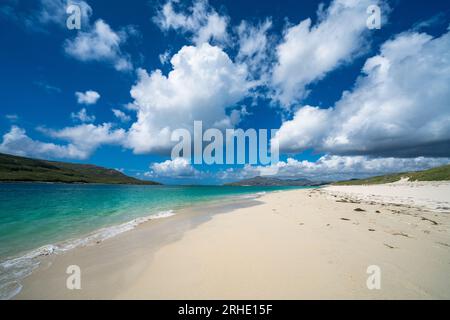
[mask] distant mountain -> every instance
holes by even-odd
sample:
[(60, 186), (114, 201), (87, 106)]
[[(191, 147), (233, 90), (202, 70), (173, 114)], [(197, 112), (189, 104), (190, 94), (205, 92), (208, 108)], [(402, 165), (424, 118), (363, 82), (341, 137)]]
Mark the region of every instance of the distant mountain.
[(87, 164), (77, 164), (62, 162), (50, 161), (34, 159), (4, 154), (0, 154), (0, 182), (48, 182), (71, 183), (92, 183), (115, 184), (146, 185), (157, 185), (158, 183), (151, 181), (145, 181), (127, 176), (116, 170), (106, 168)]
[(243, 180), (236, 182), (226, 184), (224, 185), (231, 186), (316, 186), (324, 184), (320, 182), (314, 182), (307, 179), (282, 179), (270, 177), (264, 177), (259, 176), (252, 178)]
[(398, 173), (380, 176), (373, 177), (365, 179), (355, 179), (346, 181), (342, 181), (334, 183), (336, 185), (358, 185), (375, 184), (379, 184), (390, 183), (398, 181), (402, 178), (407, 178), (411, 181), (450, 181), (450, 165), (446, 165), (422, 171)]

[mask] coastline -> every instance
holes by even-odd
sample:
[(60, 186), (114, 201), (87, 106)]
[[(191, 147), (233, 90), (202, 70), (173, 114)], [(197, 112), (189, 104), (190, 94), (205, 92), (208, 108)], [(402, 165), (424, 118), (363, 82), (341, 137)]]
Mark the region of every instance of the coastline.
[[(24, 188), (18, 184), (14, 184), (17, 193), (15, 202), (10, 202), (10, 193), (15, 191), (8, 188), (3, 194), (7, 201), (3, 203), (3, 226), (7, 226), (9, 217), (16, 215), (23, 218), (17, 220), (16, 233), (3, 233), (0, 251), (0, 299), (11, 299), (22, 289), (21, 281), (37, 269), (43, 260), (49, 256), (62, 254), (75, 248), (97, 244), (131, 230), (144, 223), (162, 218), (166, 218), (187, 209), (213, 205), (218, 206), (231, 202), (255, 198), (266, 192), (271, 192), (283, 189), (278, 187), (268, 188), (256, 187), (248, 188), (226, 187), (217, 187), (143, 186), (131, 187), (127, 186), (95, 185), (83, 186), (43, 184), (29, 184)], [(49, 224), (59, 232), (45, 233)], [(50, 198), (51, 202), (43, 202), (39, 194)], [(22, 208), (15, 211), (11, 208)], [(33, 200), (28, 196), (33, 194)], [(28, 229), (28, 233), (21, 232)]]
[[(448, 277), (450, 270), (450, 214), (409, 205), (360, 200), (348, 201), (349, 195), (337, 195), (327, 188), (295, 190), (268, 193), (255, 200), (248, 199), (238, 203), (185, 210), (183, 214), (142, 224), (135, 229), (93, 246), (77, 248), (61, 255), (44, 257), (40, 268), (24, 281), (24, 287), (16, 299), (276, 299), (450, 299), (450, 281)], [(66, 290), (67, 265), (79, 265), (82, 271), (82, 290)], [(367, 290), (367, 268), (372, 265), (378, 265), (382, 272), (382, 290)]]
[[(39, 267), (22, 280), (22, 289), (11, 299), (112, 299), (118, 296), (122, 290), (130, 284), (131, 279), (135, 279), (142, 267), (150, 262), (154, 254), (165, 245), (182, 239), (184, 233), (212, 219), (214, 215), (226, 213), (238, 208), (244, 208), (257, 205), (260, 194), (249, 194), (244, 196), (234, 197), (227, 197), (208, 201), (178, 209), (169, 216), (162, 219), (154, 219), (142, 222), (134, 228), (100, 242), (92, 242), (55, 255), (45, 255), (39, 257)], [(86, 283), (92, 283), (84, 290), (69, 291), (66, 287), (66, 268), (70, 265), (78, 265), (83, 269), (88, 271)], [(50, 285), (51, 290), (42, 292), (42, 288), (46, 288)], [(105, 279), (100, 275), (106, 274)], [(275, 193), (279, 191), (271, 191)]]
[[(157, 222), (155, 220), (165, 219), (180, 214), (188, 214), (201, 212), (201, 207), (212, 208), (218, 212), (232, 204), (236, 207), (236, 203), (250, 202), (265, 193), (265, 192), (252, 192), (239, 194), (225, 195), (214, 198), (208, 198), (183, 204), (173, 204), (171, 209), (163, 211), (154, 210), (150, 208), (150, 212), (145, 215), (141, 215), (131, 220), (126, 220), (123, 222), (115, 223), (94, 229), (88, 233), (82, 233), (75, 237), (70, 237), (60, 241), (48, 243), (16, 254), (0, 261), (0, 299), (13, 299), (22, 289), (22, 281), (31, 275), (36, 271), (42, 269), (42, 265), (49, 265), (58, 256), (66, 254), (73, 250), (100, 244), (107, 240), (110, 240), (124, 233), (127, 233), (145, 224)], [(278, 190), (269, 190), (266, 192), (275, 192)]]

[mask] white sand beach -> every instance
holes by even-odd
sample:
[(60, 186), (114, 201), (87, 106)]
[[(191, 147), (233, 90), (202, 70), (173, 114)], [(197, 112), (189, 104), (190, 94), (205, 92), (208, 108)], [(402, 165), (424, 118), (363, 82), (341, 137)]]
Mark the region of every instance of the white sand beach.
[[(187, 211), (170, 218), (149, 222), (134, 230), (96, 245), (76, 249), (62, 255), (44, 258), (40, 268), (25, 280), (23, 289), (16, 299), (80, 299), (84, 298), (123, 299), (450, 299), (450, 183), (402, 183), (377, 186), (333, 186), (317, 189), (294, 190), (270, 193), (244, 206), (228, 208), (210, 215), (207, 207), (202, 214)], [(73, 264), (80, 265), (82, 272), (82, 290), (66, 290), (66, 267)], [(381, 271), (381, 289), (369, 290), (366, 284), (368, 276), (367, 267), (377, 265)]]

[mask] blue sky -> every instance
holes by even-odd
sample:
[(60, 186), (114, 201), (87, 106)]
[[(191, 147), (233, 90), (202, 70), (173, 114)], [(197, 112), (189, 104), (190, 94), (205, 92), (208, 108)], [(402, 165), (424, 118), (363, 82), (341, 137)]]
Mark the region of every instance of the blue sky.
[[(0, 152), (42, 158), (95, 164), (122, 170), (127, 174), (168, 183), (219, 183), (262, 174), (267, 171), (260, 166), (193, 166), (187, 161), (170, 158), (170, 145), (163, 130), (188, 127), (193, 120), (202, 120), (209, 128), (220, 122), (227, 128), (280, 129), (278, 138), (281, 148), (281, 162), (275, 166), (277, 175), (288, 177), (307, 177), (313, 179), (342, 179), (405, 170), (421, 169), (450, 162), (450, 49), (449, 42), (450, 7), (445, 1), (367, 0), (301, 1), (111, 1), (70, 1), (83, 9), (82, 30), (69, 30), (66, 26), (66, 0), (4, 0), (0, 6), (0, 71), (0, 136)], [(381, 8), (382, 24), (380, 30), (368, 30), (366, 7), (375, 3)]]

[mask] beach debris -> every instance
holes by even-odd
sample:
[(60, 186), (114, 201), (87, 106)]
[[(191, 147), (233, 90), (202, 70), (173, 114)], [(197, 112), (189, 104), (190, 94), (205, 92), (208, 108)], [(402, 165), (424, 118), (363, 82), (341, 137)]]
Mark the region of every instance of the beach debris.
[(325, 225), (328, 227), (331, 225), (329, 224)]
[(355, 208), (354, 211), (359, 212), (365, 212), (366, 210), (359, 208)]
[(430, 222), (434, 225), (438, 225), (440, 224), (435, 221), (424, 217), (421, 217), (422, 222), (423, 221), (427, 221)]
[(56, 246), (52, 245), (47, 245), (42, 247), (36, 250), (38, 250), (39, 251), (38, 256), (47, 256), (51, 255), (56, 252), (57, 248)]
[(340, 218), (341, 220), (346, 221), (352, 221), (350, 219), (346, 218)]
[(350, 203), (357, 204), (361, 203), (361, 202), (353, 200), (346, 198), (342, 199), (336, 200), (336, 202), (346, 203)]
[(392, 235), (397, 236), (402, 236), (408, 238), (409, 238), (411, 237), (407, 234), (403, 232), (396, 232), (392, 233)]
[(435, 242), (438, 244), (448, 247), (450, 247), (450, 244), (449, 244), (442, 242)]
[(394, 249), (395, 247), (391, 245), (384, 243), (385, 246), (391, 249)]
[(368, 231), (373, 232), (377, 230), (374, 229), (368, 229)]
[(382, 213), (378, 210), (376, 210), (375, 213)]

